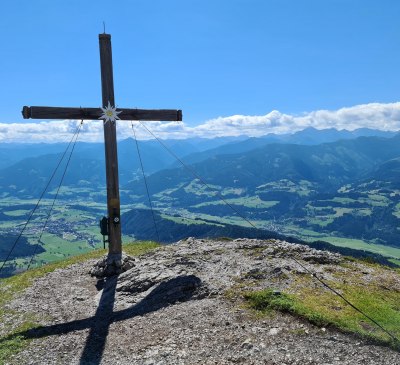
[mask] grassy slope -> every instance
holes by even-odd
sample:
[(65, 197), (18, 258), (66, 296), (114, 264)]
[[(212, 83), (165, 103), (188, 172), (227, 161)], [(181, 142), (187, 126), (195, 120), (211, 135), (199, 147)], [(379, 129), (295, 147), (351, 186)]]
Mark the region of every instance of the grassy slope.
[[(20, 351), (28, 345), (29, 341), (21, 336), (11, 336), (14, 334), (25, 331), (38, 325), (34, 317), (16, 313), (6, 308), (6, 304), (12, 300), (19, 293), (30, 286), (35, 279), (40, 277), (59, 268), (64, 268), (73, 264), (85, 261), (103, 256), (107, 251), (101, 249), (70, 258), (63, 261), (53, 263), (4, 279), (0, 279), (0, 331), (4, 336), (0, 338), (0, 365), (5, 364), (8, 358), (12, 355)], [(159, 244), (152, 242), (139, 242), (126, 245), (123, 248), (125, 253), (134, 256), (142, 254), (158, 247)], [(16, 323), (20, 323), (15, 329), (13, 325), (14, 319)]]
[[(271, 289), (243, 293), (250, 307), (268, 316), (275, 310), (291, 313), (305, 319), (318, 326), (324, 327), (331, 326), (343, 331), (357, 335), (389, 346), (400, 351), (400, 342), (394, 340), (385, 332), (360, 313), (347, 304), (339, 297), (321, 285), (315, 285), (315, 280), (308, 275), (297, 275), (294, 284), (284, 293), (275, 294)], [(365, 279), (365, 272), (359, 268), (356, 259), (354, 265), (343, 264), (345, 270), (339, 270), (333, 273), (334, 279), (326, 283), (343, 295), (350, 302), (378, 323), (395, 337), (400, 340), (400, 291), (394, 288), (394, 281), (398, 281), (399, 269), (391, 269), (374, 264), (362, 263), (374, 272), (368, 280)]]

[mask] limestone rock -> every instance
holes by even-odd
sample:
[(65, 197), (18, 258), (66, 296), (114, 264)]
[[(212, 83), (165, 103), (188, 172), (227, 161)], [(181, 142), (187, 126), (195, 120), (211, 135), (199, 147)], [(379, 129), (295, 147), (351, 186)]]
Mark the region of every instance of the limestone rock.
[(97, 262), (93, 260), (52, 272), (34, 280), (34, 284), (7, 306), (11, 313), (25, 313), (39, 319), (42, 327), (29, 330), (34, 338), (27, 349), (8, 361), (10, 365), (23, 364), (67, 364), (138, 365), (247, 364), (251, 365), (274, 364), (300, 365), (335, 364), (346, 365), (361, 364), (365, 365), (400, 364), (400, 353), (327, 327), (322, 329), (291, 315), (278, 312), (271, 316), (260, 318), (245, 307), (240, 291), (272, 289), (277, 296), (289, 292), (301, 281), (317, 286), (318, 283), (302, 276), (313, 272), (333, 283), (337, 272), (349, 279), (357, 269), (361, 274), (359, 280), (376, 281), (379, 275), (390, 275), (391, 288), (400, 290), (397, 272), (380, 271), (361, 263), (335, 264), (345, 259), (338, 255), (278, 240), (239, 239), (235, 240), (207, 240), (190, 238), (134, 258), (123, 255), (119, 257), (105, 257)]
[(118, 275), (134, 267), (135, 263), (135, 258), (129, 256), (124, 253), (121, 255), (116, 254), (106, 255), (100, 260), (89, 270), (89, 274), (98, 278), (109, 277), (114, 275)]

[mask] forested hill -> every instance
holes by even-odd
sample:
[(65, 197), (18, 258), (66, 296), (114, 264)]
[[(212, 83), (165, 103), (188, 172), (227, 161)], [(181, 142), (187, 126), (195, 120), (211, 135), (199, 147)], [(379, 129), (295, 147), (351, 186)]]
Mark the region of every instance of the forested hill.
[(307, 242), (294, 237), (285, 236), (274, 231), (263, 229), (258, 229), (248, 226), (238, 225), (223, 223), (219, 221), (197, 218), (192, 219), (182, 217), (177, 215), (173, 216), (166, 214), (161, 214), (157, 211), (152, 211), (148, 209), (134, 209), (127, 212), (122, 215), (122, 230), (124, 234), (132, 235), (138, 240), (146, 240), (150, 239), (158, 242), (171, 243), (190, 237), (203, 238), (205, 239), (210, 238), (224, 240), (228, 240), (245, 237), (251, 239), (265, 239), (263, 240), (278, 239), (293, 243), (305, 244), (310, 247), (337, 253), (348, 256), (365, 259), (388, 266), (397, 266), (381, 255), (375, 253), (343, 247), (338, 247), (323, 241), (319, 241)]
[[(231, 154), (223, 154), (223, 148), (219, 148), (220, 154), (193, 165), (194, 170), (209, 183), (221, 186), (234, 186), (250, 190), (256, 189), (259, 185), (283, 179), (288, 179), (294, 182), (305, 180), (318, 184), (325, 189), (335, 189), (348, 182), (354, 182), (375, 171), (378, 166), (383, 163), (400, 156), (400, 135), (391, 138), (363, 137), (352, 140), (343, 140), (336, 142), (311, 146), (292, 144), (268, 144), (250, 151)], [(169, 188), (174, 188), (183, 182), (190, 181), (192, 177), (180, 166), (179, 168), (163, 170), (152, 175), (148, 178), (153, 194)], [(133, 188), (130, 183), (125, 188)]]
[[(152, 204), (160, 218), (160, 239), (166, 242), (175, 241), (183, 236), (242, 236), (253, 237), (254, 231), (249, 227), (245, 233), (239, 226), (251, 227), (239, 216), (245, 217), (259, 229), (309, 241), (323, 240), (338, 245), (381, 253), (399, 263), (400, 253), (400, 200), (400, 135), (366, 130), (356, 132), (365, 135), (354, 139), (355, 132), (328, 130), (324, 131), (307, 130), (288, 136), (266, 136), (258, 138), (224, 138), (213, 140), (196, 139), (164, 142), (187, 166), (176, 167), (177, 160), (155, 141), (140, 141), (139, 146)], [(42, 263), (58, 258), (61, 250), (63, 255), (72, 255), (101, 243), (97, 221), (105, 214), (105, 200), (104, 153), (101, 144), (83, 144), (77, 144), (57, 199), (42, 243), (44, 252), (39, 252), (38, 259)], [(0, 169), (0, 237), (16, 237), (48, 181), (65, 145), (34, 146), (29, 157), (29, 146), (19, 146), (11, 164)], [(122, 222), (131, 236), (155, 238), (152, 219), (142, 223), (139, 230), (125, 226), (126, 221), (135, 227), (134, 210), (150, 207), (134, 139), (119, 141), (119, 164), (122, 210), (134, 216), (123, 216)], [(45, 195), (42, 206), (33, 218), (32, 231), (42, 226), (56, 193), (65, 165), (62, 165)], [(28, 255), (38, 238), (33, 235), (20, 244), (26, 245)], [(10, 155), (8, 146), (0, 148), (0, 154)], [(1, 239), (2, 246), (7, 247), (13, 242)], [(317, 140), (330, 142), (316, 145)], [(51, 154), (40, 155), (43, 151)]]
[[(400, 171), (399, 167), (400, 147), (400, 134), (391, 138), (365, 137), (317, 145), (303, 145), (275, 143), (266, 145), (247, 152), (217, 155), (192, 165), (188, 168), (183, 167), (159, 171), (149, 176), (147, 182), (155, 205), (160, 208), (184, 210), (193, 214), (201, 214), (216, 217), (233, 217), (237, 214), (221, 200), (221, 196), (243, 215), (266, 227), (263, 222), (273, 222), (281, 232), (304, 235), (317, 233), (329, 236), (354, 238), (387, 245), (400, 246), (400, 232), (397, 228), (400, 224)], [(134, 202), (148, 204), (143, 181), (125, 185), (123, 189), (134, 193)], [(208, 187), (198, 180), (196, 176), (201, 176)]]
[[(383, 161), (399, 156), (397, 137), (384, 139), (394, 133), (368, 130), (346, 131), (308, 129), (291, 135), (269, 135), (257, 138), (248, 138), (240, 137), (232, 138), (169, 140), (163, 142), (187, 164), (196, 164), (196, 171), (210, 182), (215, 182), (220, 185), (229, 184), (236, 180), (235, 184), (253, 187), (266, 182), (281, 178), (318, 180), (324, 179), (328, 167), (330, 176), (337, 175), (331, 182), (341, 181), (345, 178), (351, 178)], [(67, 144), (11, 144), (0, 147), (0, 193), (5, 193), (20, 197), (34, 197), (45, 184)], [(89, 184), (94, 187), (104, 187), (104, 152), (102, 143), (77, 143), (64, 185), (85, 187)], [(165, 169), (171, 169), (182, 166), (156, 141), (138, 141), (146, 174), (160, 172)], [(141, 176), (135, 141), (130, 139), (118, 142), (120, 183), (130, 189), (129, 182)], [(172, 186), (176, 185), (176, 179), (169, 179), (168, 171), (154, 175), (152, 184), (153, 192), (164, 188), (167, 179)], [(361, 134), (376, 134), (373, 138), (348, 139)], [(318, 141), (329, 141), (336, 140), (329, 144), (317, 145)], [(179, 179), (187, 177), (178, 171)], [(228, 170), (235, 163), (235, 171)], [(234, 172), (234, 176), (228, 174)]]

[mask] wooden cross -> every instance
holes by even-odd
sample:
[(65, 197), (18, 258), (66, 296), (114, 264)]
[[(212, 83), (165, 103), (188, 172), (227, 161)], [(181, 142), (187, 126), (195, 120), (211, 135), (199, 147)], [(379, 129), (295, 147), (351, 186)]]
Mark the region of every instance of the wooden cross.
[(105, 162), (106, 166), (107, 200), (107, 206), (109, 222), (109, 255), (114, 255), (118, 256), (122, 254), (120, 214), (120, 205), (117, 148), (116, 129), (116, 124), (115, 119), (125, 120), (160, 121), (182, 121), (182, 110), (154, 110), (132, 109), (119, 108), (115, 111), (112, 58), (111, 41), (111, 35), (103, 33), (99, 35), (102, 91), (102, 100), (103, 108), (61, 107), (24, 106), (22, 112), (24, 119), (70, 119), (89, 120), (104, 119)]

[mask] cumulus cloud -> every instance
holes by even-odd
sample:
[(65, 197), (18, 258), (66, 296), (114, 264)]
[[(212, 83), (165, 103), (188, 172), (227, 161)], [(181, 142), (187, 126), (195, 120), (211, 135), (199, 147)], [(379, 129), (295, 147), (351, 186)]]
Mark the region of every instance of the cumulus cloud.
[[(160, 138), (169, 139), (180, 139), (192, 137), (202, 137), (207, 138), (244, 135), (257, 137), (271, 133), (279, 134), (292, 133), (311, 127), (318, 129), (331, 128), (353, 130), (359, 128), (366, 128), (395, 131), (400, 130), (400, 102), (395, 103), (375, 103), (365, 104), (334, 110), (319, 110), (296, 115), (285, 114), (275, 110), (265, 115), (257, 116), (236, 115), (215, 118), (196, 126), (190, 126), (184, 123), (170, 122), (165, 123), (159, 122), (146, 122), (146, 126)], [(38, 123), (31, 122), (27, 123), (0, 123), (0, 142), (64, 142), (69, 140), (81, 121), (43, 121)], [(97, 142), (103, 140), (103, 130), (102, 121), (84, 121), (79, 141)], [(117, 129), (119, 139), (133, 137), (131, 122), (118, 121)], [(147, 131), (137, 122), (132, 122), (139, 139), (147, 139), (151, 138)]]

